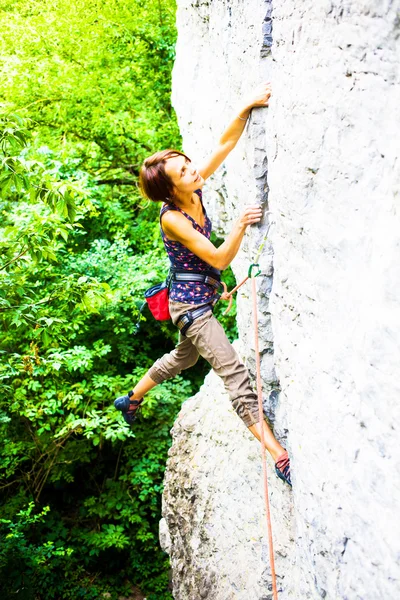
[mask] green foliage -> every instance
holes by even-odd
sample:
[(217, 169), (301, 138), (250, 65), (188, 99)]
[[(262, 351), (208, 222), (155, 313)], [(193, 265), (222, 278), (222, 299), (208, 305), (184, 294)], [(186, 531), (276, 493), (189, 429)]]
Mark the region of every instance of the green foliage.
[(175, 40), (173, 0), (153, 2), (122, 1), (56, 0), (46, 3), (22, 0), (12, 3), (2, 2), (1, 68), (2, 76), (0, 131), (0, 326), (0, 426), (2, 443), (0, 447), (1, 530), (0, 585), (2, 596), (40, 599), (116, 597), (129, 594), (132, 584), (141, 588), (151, 600), (168, 600), (168, 560), (158, 546), (158, 525), (163, 474), (170, 441), (169, 431), (182, 401), (195, 390), (192, 382), (178, 377), (147, 395), (140, 422), (132, 433), (112, 405), (113, 398), (131, 387), (159, 355), (173, 347), (177, 334), (169, 324), (153, 322), (148, 313), (139, 314), (143, 290), (166, 274), (166, 257), (160, 246), (156, 206), (143, 206), (136, 185), (138, 167), (145, 155), (159, 148), (180, 145), (178, 129), (170, 103), (170, 77)]
[[(1, 1), (2, 24), (0, 48), (2, 79), (0, 122), (0, 403), (0, 510), (0, 597), (48, 600), (128, 596), (132, 585), (139, 587), (149, 600), (171, 600), (168, 583), (168, 558), (161, 552), (158, 542), (162, 482), (170, 441), (170, 431), (182, 401), (195, 392), (207, 368), (200, 360), (196, 368), (146, 394), (139, 422), (130, 430), (112, 404), (114, 398), (130, 389), (160, 355), (172, 349), (178, 335), (171, 324), (155, 322), (147, 311), (140, 313), (144, 290), (167, 275), (167, 259), (160, 242), (157, 205), (143, 203), (137, 191), (138, 167), (146, 154), (161, 148), (180, 146), (178, 129), (170, 101), (170, 79), (175, 39), (175, 5), (173, 0), (109, 0), (51, 0), (43, 4), (32, 0)], [(234, 311), (224, 319), (231, 336), (235, 334)], [(227, 273), (229, 288), (234, 278)]]
[(32, 532), (36, 530), (38, 523), (43, 522), (50, 509), (47, 505), (39, 514), (32, 514), (34, 510), (34, 505), (32, 501), (25, 510), (20, 510), (16, 515), (14, 521), (7, 519), (0, 519), (0, 578), (3, 598), (9, 598), (16, 594), (22, 598), (31, 598), (35, 587), (42, 585), (48, 585), (51, 581), (56, 565), (60, 565), (71, 557), (73, 550), (50, 540), (40, 543), (31, 542)]
[(2, 15), (1, 56), (10, 57), (3, 60), (3, 95), (9, 105), (22, 109), (36, 122), (42, 124), (40, 136), (58, 150), (61, 142), (63, 156), (77, 156), (82, 167), (104, 179), (135, 173), (142, 159), (154, 148), (168, 146), (173, 141), (178, 141), (178, 130), (169, 99), (170, 74), (174, 52), (174, 33), (175, 5), (172, 0), (143, 1), (139, 0), (102, 2), (98, 0), (50, 0), (44, 4), (30, 0), (17, 0), (12, 3), (2, 3)]

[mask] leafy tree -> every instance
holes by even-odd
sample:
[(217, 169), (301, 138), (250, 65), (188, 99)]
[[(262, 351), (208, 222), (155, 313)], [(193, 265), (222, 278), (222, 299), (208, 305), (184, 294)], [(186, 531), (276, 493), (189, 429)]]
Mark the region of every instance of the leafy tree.
[(13, 2), (3, 2), (1, 55), (9, 58), (3, 60), (4, 85), (2, 94), (6, 102), (29, 113), (34, 122), (41, 124), (40, 137), (58, 150), (62, 145), (63, 156), (78, 157), (80, 166), (104, 180), (135, 174), (142, 159), (155, 148), (167, 146), (180, 140), (169, 97), (170, 74), (174, 52), (175, 32), (174, 28), (175, 4), (170, 0), (147, 1), (137, 0), (115, 0), (105, 3), (99, 0), (51, 0), (44, 4), (29, 0), (17, 0)]
[[(175, 39), (173, 0), (145, 1), (52, 0), (43, 4), (32, 0), (2, 1), (0, 5), (3, 26), (0, 40), (2, 77), (0, 131), (0, 261), (0, 427), (2, 443), (0, 447), (0, 589), (4, 598), (18, 596), (38, 600), (128, 595), (131, 585), (139, 586), (150, 600), (172, 599), (168, 589), (168, 560), (158, 546), (158, 527), (163, 476), (170, 440), (169, 432), (182, 401), (196, 390), (208, 367), (200, 362), (195, 369), (156, 388), (146, 396), (140, 421), (132, 432), (114, 409), (111, 401), (144, 374), (158, 356), (172, 348), (178, 335), (170, 324), (154, 322), (147, 312), (139, 313), (145, 288), (166, 275), (167, 259), (160, 242), (157, 205), (145, 205), (137, 191), (137, 169), (145, 155), (161, 147), (180, 147), (179, 133), (170, 101), (170, 77)], [(225, 321), (234, 334), (234, 316)]]
[(159, 353), (173, 346), (176, 334), (170, 326), (151, 323), (144, 313), (138, 334), (136, 328), (143, 290), (165, 274), (166, 262), (158, 237), (156, 207), (144, 211), (136, 186), (137, 168), (144, 156), (157, 147), (179, 145), (179, 134), (169, 99), (171, 61), (174, 53), (174, 2), (162, 1), (154, 10), (150, 2), (52, 2), (44, 4), (27, 1), (1, 4), (3, 29), (0, 42), (3, 72), (1, 138), (2, 165), (0, 175), (2, 221), (0, 229), (1, 272), (0, 313), (1, 324), (0, 421), (2, 440), (0, 465), (3, 521), (0, 528), (3, 540), (0, 568), (1, 587), (5, 596), (18, 593), (28, 598), (99, 598), (107, 591), (113, 598), (128, 592), (131, 583), (141, 586), (149, 598), (168, 598), (168, 561), (157, 545), (162, 477), (170, 441), (169, 430), (182, 400), (193, 392), (192, 382), (178, 378), (148, 395), (139, 428), (132, 434), (112, 406), (112, 399), (144, 373)]

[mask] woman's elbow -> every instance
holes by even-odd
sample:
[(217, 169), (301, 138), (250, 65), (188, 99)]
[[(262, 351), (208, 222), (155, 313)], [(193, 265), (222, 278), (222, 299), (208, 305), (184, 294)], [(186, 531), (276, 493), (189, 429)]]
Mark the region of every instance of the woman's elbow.
[(210, 261), (211, 266), (221, 271), (225, 270), (229, 265), (230, 264), (227, 260), (222, 257), (214, 256), (212, 260), (213, 261)]

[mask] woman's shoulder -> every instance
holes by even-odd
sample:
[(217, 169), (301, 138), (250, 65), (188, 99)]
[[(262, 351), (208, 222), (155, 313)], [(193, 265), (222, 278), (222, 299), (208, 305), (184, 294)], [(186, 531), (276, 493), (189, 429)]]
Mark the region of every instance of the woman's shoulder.
[(161, 228), (166, 225), (167, 226), (177, 226), (180, 228), (184, 225), (186, 225), (187, 219), (182, 212), (182, 210), (175, 206), (166, 203), (165, 207), (162, 207), (160, 213), (160, 222)]
[(178, 211), (179, 213), (179, 209), (175, 206), (166, 202), (162, 204), (160, 211), (160, 217), (165, 213), (168, 211)]

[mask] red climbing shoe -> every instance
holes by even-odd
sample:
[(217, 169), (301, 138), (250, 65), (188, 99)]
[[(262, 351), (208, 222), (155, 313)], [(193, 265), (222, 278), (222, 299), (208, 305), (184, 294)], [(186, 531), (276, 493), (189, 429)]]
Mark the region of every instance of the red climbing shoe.
[(292, 488), (290, 473), (290, 461), (287, 450), (277, 459), (277, 461), (275, 464), (275, 470), (278, 477), (287, 483)]

